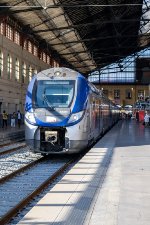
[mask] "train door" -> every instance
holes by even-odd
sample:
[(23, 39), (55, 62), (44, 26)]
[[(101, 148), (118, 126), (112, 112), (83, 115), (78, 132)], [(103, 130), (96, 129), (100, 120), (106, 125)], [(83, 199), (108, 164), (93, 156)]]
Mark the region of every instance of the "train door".
[(90, 133), (90, 99), (88, 99), (87, 107), (86, 110), (84, 118), (83, 127), (83, 132), (87, 133), (88, 137)]
[(91, 108), (91, 126), (93, 138), (95, 141), (99, 135), (100, 126), (99, 115), (99, 100), (97, 95), (95, 94), (93, 94)]
[(105, 129), (105, 103), (104, 98), (102, 98), (101, 103), (101, 132), (103, 133)]
[(94, 138), (94, 124), (93, 113), (94, 103), (94, 99), (92, 95), (93, 94), (90, 94), (89, 99), (89, 140), (93, 140)]
[(101, 102), (99, 98), (96, 94), (91, 94), (89, 99), (90, 105), (89, 119), (90, 123), (90, 129), (89, 127), (90, 133), (90, 138), (94, 140), (100, 135), (101, 131), (102, 127), (101, 129), (102, 124), (101, 119), (101, 113), (100, 104)]
[(95, 135), (98, 136), (99, 136), (100, 132), (100, 115), (99, 100), (99, 96), (96, 96), (95, 99), (95, 133), (96, 131)]
[(109, 104), (109, 123), (111, 127), (113, 123), (113, 112), (114, 114), (113, 106), (110, 101)]
[(92, 132), (93, 128), (92, 121), (92, 117), (93, 103), (93, 99), (91, 94), (90, 97), (90, 132)]
[(100, 128), (100, 133), (102, 133), (103, 129), (103, 117), (102, 104), (102, 100), (99, 100), (99, 115), (100, 121), (99, 119), (100, 126), (99, 130)]
[(2, 102), (0, 102), (0, 115), (2, 112)]

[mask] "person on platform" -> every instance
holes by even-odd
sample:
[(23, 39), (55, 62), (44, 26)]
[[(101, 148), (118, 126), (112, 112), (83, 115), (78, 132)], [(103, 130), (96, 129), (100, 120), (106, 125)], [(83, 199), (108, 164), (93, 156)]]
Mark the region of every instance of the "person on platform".
[(11, 127), (15, 127), (15, 121), (16, 115), (14, 111), (11, 117)]
[(7, 129), (7, 125), (8, 115), (5, 110), (4, 110), (2, 114), (2, 128), (6, 127)]
[(136, 119), (139, 123), (139, 111), (137, 109), (136, 114)]
[(20, 128), (21, 124), (21, 114), (19, 110), (18, 110), (17, 114), (18, 124), (18, 128)]
[(145, 126), (149, 126), (149, 119), (150, 117), (146, 111), (144, 118), (144, 122)]

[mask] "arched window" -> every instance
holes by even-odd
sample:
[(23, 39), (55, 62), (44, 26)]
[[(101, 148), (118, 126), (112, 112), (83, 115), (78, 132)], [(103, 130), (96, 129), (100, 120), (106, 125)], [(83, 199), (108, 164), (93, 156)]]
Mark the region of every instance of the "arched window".
[(18, 58), (16, 58), (15, 67), (15, 78), (18, 82), (19, 78), (19, 62)]
[(11, 79), (12, 69), (12, 58), (9, 53), (7, 56), (7, 71), (8, 79)]
[(15, 31), (14, 34), (14, 42), (19, 45), (20, 45), (20, 33), (17, 31)]
[(53, 66), (56, 67), (57, 67), (57, 63), (54, 59), (53, 61)]
[(43, 61), (46, 62), (46, 54), (47, 53), (43, 52)]
[(33, 48), (33, 54), (36, 56), (38, 56), (38, 50), (37, 46), (34, 45)]
[(32, 52), (32, 45), (31, 41), (28, 41), (28, 50), (31, 54)]
[(1, 50), (0, 51), (0, 78), (2, 76), (3, 72), (3, 54)]
[(3, 36), (4, 32), (4, 23), (2, 22), (0, 22), (0, 34), (2, 34)]
[(47, 64), (51, 65), (50, 64), (50, 57), (51, 56), (47, 55)]
[(25, 81), (26, 75), (27, 73), (26, 68), (27, 70), (25, 62), (23, 62), (22, 67), (22, 83), (26, 82)]
[(10, 39), (11, 40), (13, 40), (13, 28), (8, 24), (6, 24), (6, 37)]
[(29, 81), (31, 81), (32, 77), (32, 68), (29, 64)]
[(36, 67), (34, 70), (34, 74), (37, 74), (38, 73)]
[(23, 47), (26, 51), (28, 47), (28, 43), (27, 40), (24, 40), (23, 45)]

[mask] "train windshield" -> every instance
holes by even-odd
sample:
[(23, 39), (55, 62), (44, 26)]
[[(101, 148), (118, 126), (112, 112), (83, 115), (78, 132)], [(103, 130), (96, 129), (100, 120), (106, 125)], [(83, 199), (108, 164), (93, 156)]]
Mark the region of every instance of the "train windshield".
[(72, 103), (75, 85), (75, 81), (73, 80), (53, 80), (49, 81), (45, 80), (42, 80), (37, 82), (37, 87), (35, 91), (34, 97), (33, 101), (36, 108), (38, 107), (43, 108), (55, 108), (53, 107), (59, 108), (63, 108), (70, 107), (71, 103)]

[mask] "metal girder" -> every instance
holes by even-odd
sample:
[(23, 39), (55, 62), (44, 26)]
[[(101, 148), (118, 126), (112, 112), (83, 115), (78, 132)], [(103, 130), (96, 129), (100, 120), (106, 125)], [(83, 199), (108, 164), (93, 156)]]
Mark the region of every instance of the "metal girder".
[(13, 7), (18, 7), (18, 3), (19, 4), (23, 2), (25, 1), (23, 0), (21, 0), (14, 3), (14, 5), (10, 6), (9, 6), (5, 4), (0, 4), (0, 14), (7, 13), (9, 9), (11, 9)]
[[(65, 14), (63, 13), (61, 14), (60, 14), (57, 16), (50, 18), (46, 19), (43, 21), (39, 23), (35, 24), (33, 25), (35, 26), (31, 26), (32, 29), (36, 28), (41, 25), (53, 20)], [(29, 23), (29, 25), (30, 25), (30, 24)]]
[[(101, 47), (98, 52), (97, 49), (88, 49), (88, 51), (84, 50), (86, 51), (77, 51), (65, 53), (60, 53), (61, 56), (65, 56), (70, 55), (73, 57), (75, 57), (77, 55), (86, 53), (91, 55), (93, 59), (97, 56), (101, 55), (105, 56), (106, 55), (113, 55), (117, 53), (113, 51), (117, 50), (116, 49), (116, 46), (112, 47), (106, 48), (103, 48)], [(136, 51), (140, 50), (140, 48), (138, 48), (138, 47), (134, 45), (135, 46), (120, 46), (120, 50), (130, 50), (132, 53), (134, 49), (135, 50), (136, 47)], [(126, 55), (122, 55), (120, 54), (121, 57), (124, 57), (122, 56), (126, 57)]]
[[(99, 23), (108, 24), (112, 24), (125, 23), (129, 22), (127, 23), (138, 22), (141, 20), (137, 19), (124, 19), (118, 20), (120, 21), (113, 19), (115, 20), (111, 20), (110, 22), (110, 20), (97, 22), (86, 23), (74, 25), (69, 25), (64, 27), (60, 27), (48, 29), (40, 29), (36, 31), (33, 32), (35, 33), (39, 33), (53, 31), (58, 30), (62, 30), (76, 28), (80, 28), (81, 26), (81, 28), (85, 26), (93, 26), (101, 24)], [(142, 19), (143, 22), (148, 22), (146, 23), (150, 22), (150, 19)], [(47, 19), (46, 23), (48, 21)], [(43, 23), (45, 22), (44, 20)]]
[[(92, 7), (123, 7), (127, 6), (127, 7), (131, 6), (135, 7), (133, 6), (141, 6), (144, 4), (136, 3), (132, 3), (128, 4), (124, 3), (120, 4), (82, 4), (83, 2), (82, 0), (80, 4), (79, 3), (75, 4), (58, 4), (60, 3), (54, 4), (50, 4), (46, 5), (44, 4), (40, 6), (36, 6), (31, 4), (30, 5), (29, 7), (25, 6), (20, 7), (20, 9), (16, 10), (14, 10), (14, 13), (19, 12), (25, 12), (27, 9), (27, 7), (30, 12), (31, 8), (34, 10), (42, 10), (42, 9), (46, 10), (52, 8), (59, 8), (57, 7), (66, 8), (82, 8), (89, 7), (87, 8)], [(11, 7), (15, 8), (15, 5), (11, 6), (4, 5), (6, 6), (3, 7), (8, 8), (13, 8)]]
[[(70, 44), (79, 43), (91, 41), (96, 40), (100, 40), (113, 39), (117, 37), (123, 38), (121, 37), (126, 38), (134, 38), (138, 36), (136, 35), (125, 35), (120, 37), (120, 35), (117, 36), (116, 34), (115, 36), (111, 36), (101, 37), (97, 37), (85, 39), (77, 41), (66, 42), (62, 44)], [(51, 44), (51, 46), (63, 45), (61, 44), (63, 43), (58, 43), (54, 44)], [(143, 34), (145, 35), (141, 35), (144, 36), (150, 36), (149, 34)]]
[(94, 66), (98, 67), (99, 66), (104, 66), (108, 64), (106, 63), (93, 64), (95, 63), (92, 64), (83, 66), (76, 66), (78, 69), (83, 68), (91, 67)]
[[(143, 13), (146, 13), (149, 9), (149, 5), (146, 6), (146, 1), (138, 0), (132, 1), (119, 0), (117, 5), (116, 0), (112, 1), (101, 1), (106, 4), (98, 4), (100, 1), (93, 1), (94, 5), (88, 0), (59, 0), (55, 1), (27, 0), (17, 1), (17, 4), (21, 2), (26, 3), (24, 4), (16, 5), (16, 1), (10, 1), (13, 5), (9, 5), (9, 0), (1, 0), (8, 3), (5, 6), (4, 10), (0, 10), (1, 14), (5, 14), (7, 12), (13, 14), (13, 19), (15, 16), (22, 19), (30, 26), (25, 26), (25, 33), (29, 34), (31, 38), (37, 36), (40, 40), (44, 39), (52, 52), (56, 53), (57, 57), (60, 57), (60, 61), (64, 59), (67, 64), (74, 67), (73, 64), (80, 63), (81, 67), (75, 66), (80, 71), (89, 71), (91, 67), (102, 67), (107, 64), (112, 63), (134, 52), (143, 48), (145, 39), (148, 40), (149, 33), (139, 36), (138, 32), (140, 21), (142, 21), (143, 25), (150, 22), (150, 19), (142, 17), (142, 5), (145, 1), (145, 9)], [(29, 12), (32, 13), (34, 17), (30, 24), (29, 19), (27, 23), (24, 14)], [(48, 32), (51, 32), (52, 39), (49, 37)], [(61, 21), (62, 17), (66, 18), (64, 22)], [(59, 8), (58, 13), (53, 10)], [(113, 2), (112, 5), (108, 3)], [(139, 42), (140, 38), (142, 42)]]
[[(100, 55), (99, 57), (100, 54), (96, 55), (95, 53), (93, 56), (95, 60), (101, 59), (102, 60), (103, 59), (110, 58), (114, 57), (113, 58), (123, 57), (121, 58), (126, 57), (126, 55), (122, 55), (118, 54), (120, 55), (112, 54), (101, 54), (101, 57)], [(70, 60), (70, 64), (71, 63), (77, 62), (77, 60), (72, 60), (74, 61)], [(81, 61), (89, 61), (89, 58), (88, 58), (84, 60)], [(71, 58), (74, 57), (73, 55)]]
[[(89, 53), (95, 54), (102, 54), (100, 55), (105, 54), (107, 53), (102, 52), (107, 50), (108, 51), (116, 49), (116, 46), (112, 46), (114, 47), (103, 48), (97, 49), (91, 49), (91, 52), (89, 49)], [(69, 55), (76, 55), (81, 54), (87, 52), (86, 50), (84, 51), (77, 51), (73, 53), (71, 52), (65, 53), (61, 53), (62, 56)], [(135, 49), (136, 46), (121, 46), (120, 49)], [(95, 52), (96, 50), (96, 53)]]
[(90, 58), (86, 58), (88, 59), (85, 59), (80, 62), (76, 61), (78, 60), (72, 60), (74, 61), (70, 60), (70, 63), (80, 63), (85, 62), (90, 60)]
[[(86, 51), (81, 51), (71, 52), (65, 53), (61, 53), (62, 56), (69, 55), (75, 55), (73, 56), (77, 55), (88, 52), (89, 51), (84, 50)], [(90, 51), (89, 52), (90, 54)]]
[[(67, 41), (65, 37), (58, 31), (60, 30), (54, 30), (56, 36), (57, 37), (53, 39), (53, 38), (49, 40), (46, 41), (49, 42), (49, 41), (52, 42), (52, 40), (56, 39), (60, 39), (60, 40), (63, 44), (64, 42), (67, 43)], [(50, 17), (48, 13), (47, 14), (46, 10), (43, 9), (39, 14), (38, 12), (38, 16), (42, 19), (41, 20), (49, 19)], [(54, 22), (50, 20), (51, 21), (47, 21), (46, 24), (48, 26), (48, 30), (50, 27), (56, 28), (56, 26)], [(39, 1), (35, 0), (30, 1), (37, 5), (38, 4), (37, 2)], [(72, 45), (68, 44), (66, 44), (70, 50), (72, 49)], [(83, 61), (82, 60), (79, 56), (78, 56), (77, 55), (78, 59), (79, 60)], [(52, 44), (51, 46), (53, 47)]]
[(132, 7), (137, 6), (141, 6), (142, 4), (133, 3), (131, 4), (82, 4), (83, 2), (83, 0), (81, 4), (77, 3), (79, 4), (51, 4), (47, 5), (43, 4), (43, 6), (39, 6), (30, 4), (30, 6), (23, 6), (19, 8), (16, 10), (15, 11), (16, 5), (11, 6), (7, 5), (3, 6), (8, 9), (13, 9), (12, 13), (14, 14), (27, 12), (34, 11), (46, 10), (51, 8), (52, 9), (60, 7), (63, 8), (83, 8), (88, 7), (86, 8), (93, 7), (117, 7), (134, 6)]

